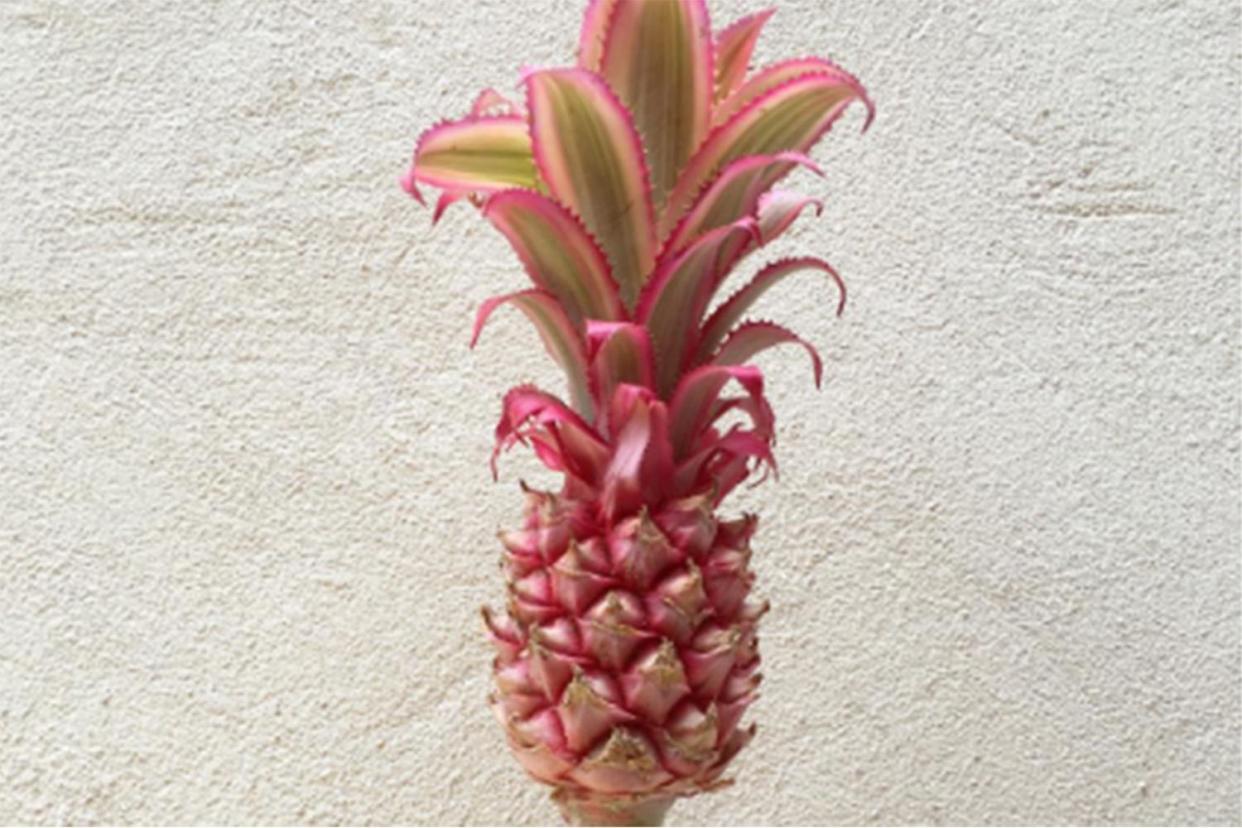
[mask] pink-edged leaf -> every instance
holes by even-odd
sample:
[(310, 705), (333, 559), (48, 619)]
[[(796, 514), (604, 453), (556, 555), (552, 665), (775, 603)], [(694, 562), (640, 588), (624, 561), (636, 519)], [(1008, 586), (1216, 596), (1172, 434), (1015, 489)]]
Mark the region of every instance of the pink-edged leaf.
[(525, 120), (516, 116), (489, 116), (439, 124), (424, 133), (417, 144), (412, 165), (402, 184), (418, 199), (416, 182), (457, 193), (488, 192), (515, 187), (534, 188), (537, 182), (529, 132)]
[(710, 124), (713, 89), (713, 60), (709, 17), (704, 0), (621, 0), (616, 5), (607, 29), (600, 73), (631, 114), (646, 151), (654, 202), (659, 205), (676, 181), (678, 174), (706, 135)]
[(533, 289), (490, 298), (480, 306), (472, 332), (471, 347), (476, 344), (483, 327), (494, 310), (504, 304), (512, 304), (524, 313), (536, 328), (548, 352), (566, 373), (572, 404), (588, 420), (594, 415), (587, 377), (587, 357), (584, 339), (579, 329), (569, 318), (554, 295), (541, 290)]
[(533, 451), (541, 462), (550, 470), (563, 473), (567, 471), (560, 449), (549, 439), (536, 435), (529, 435), (527, 438)]
[(587, 324), (588, 353), (590, 360), (590, 381), (597, 412), (596, 424), (602, 433), (610, 433), (612, 420), (607, 416), (616, 388), (623, 384), (651, 389), (654, 382), (653, 353), (647, 330), (639, 324), (620, 322), (605, 322), (590, 320)]
[(804, 340), (785, 327), (766, 321), (752, 321), (741, 324), (729, 335), (716, 353), (712, 360), (713, 364), (734, 365), (747, 363), (757, 354), (769, 348), (784, 344), (796, 344), (805, 349), (811, 359), (815, 384), (817, 388), (821, 386), (822, 372), (822, 362), (816, 349)]
[(747, 409), (745, 413), (751, 414), (752, 423), (756, 421), (753, 411), (757, 410), (753, 406), (747, 407), (747, 403), (753, 402), (749, 396), (719, 396), (713, 406), (708, 421), (713, 427), (727, 414), (733, 411), (740, 411)]
[(715, 483), (717, 504), (730, 492), (751, 474), (751, 459), (757, 459), (764, 472), (757, 483), (762, 481), (770, 470), (774, 477), (779, 477), (779, 470), (769, 444), (752, 434), (740, 431), (725, 436), (722, 440), (721, 450), (714, 453), (705, 465), (706, 475)]
[(795, 192), (783, 190), (772, 190), (760, 197), (757, 207), (757, 213), (761, 243), (767, 245), (784, 233), (807, 207), (815, 207), (817, 217), (823, 212), (823, 201), (817, 198), (804, 196)]
[(467, 193), (458, 191), (443, 191), (439, 197), (434, 208), (432, 219), (432, 224), (435, 225), (441, 219), (448, 207), (457, 201), (467, 197)]
[(502, 95), (493, 88), (484, 88), (477, 97), (471, 109), (471, 113), (474, 117), (505, 116), (515, 115), (520, 117), (524, 115), (520, 106), (510, 99)]
[(714, 46), (715, 68), (715, 83), (714, 100), (722, 101), (739, 87), (744, 79), (757, 41), (764, 25), (775, 12), (773, 7), (739, 19), (721, 31), (716, 37)]
[(762, 202), (769, 179), (782, 177), (796, 166), (801, 165), (822, 176), (822, 170), (807, 156), (794, 152), (783, 152), (769, 155), (749, 156), (737, 159), (729, 164), (696, 201), (666, 241), (661, 255), (678, 252), (703, 233), (754, 213)]
[[(661, 233), (671, 229), (695, 200), (702, 187), (732, 160), (752, 155), (765, 155), (790, 151), (807, 153), (853, 100), (862, 100), (870, 106), (862, 86), (851, 76), (839, 70), (814, 73), (791, 79), (755, 98), (726, 122), (715, 128), (688, 164), (667, 201), (662, 217)], [(766, 182), (770, 186), (777, 179), (773, 177)]]
[[(760, 70), (717, 106), (713, 113), (713, 124), (717, 126), (725, 123), (757, 98), (791, 80), (813, 74), (821, 74), (841, 77), (855, 84), (856, 80), (848, 73), (830, 61), (820, 58), (809, 57), (785, 60)], [(859, 85), (861, 98), (868, 108), (868, 125), (874, 111), (870, 101)]]
[[(746, 468), (746, 459), (755, 458), (776, 470), (776, 462), (768, 440), (751, 431), (735, 428), (722, 436), (717, 435), (705, 440), (702, 448), (680, 462), (674, 471), (672, 490), (677, 493), (699, 491), (709, 483), (716, 489), (716, 504), (747, 475), (734, 472), (727, 479), (719, 474), (720, 460), (735, 467), (735, 461), (741, 461), (742, 471)], [(710, 468), (709, 463), (718, 467), (714, 472), (704, 472), (705, 468)]]
[[(758, 401), (763, 399), (763, 376), (757, 367), (746, 365), (706, 365), (691, 371), (682, 378), (670, 404), (670, 435), (676, 456), (684, 457), (699, 449), (700, 438), (710, 423), (717, 399), (725, 385), (731, 381), (737, 381), (750, 397)], [(764, 423), (761, 432), (771, 433), (770, 423)]]
[(648, 328), (655, 352), (657, 390), (662, 395), (667, 395), (679, 377), (701, 320), (717, 287), (747, 242), (757, 237), (755, 219), (746, 218), (730, 225), (716, 229), (702, 236), (682, 253), (662, 263), (642, 294), (636, 316)]
[[(543, 461), (556, 471), (564, 471), (589, 484), (596, 482), (607, 464), (610, 454), (609, 448), (584, 420), (557, 398), (532, 386), (526, 385), (513, 388), (505, 396), (502, 406), (502, 415), (495, 432), (496, 442), (491, 464), (495, 476), (497, 456), (515, 443), (530, 438), (543, 447), (538, 453)], [(558, 465), (551, 465), (554, 458)]]
[(766, 397), (736, 396), (732, 397), (718, 397), (712, 408), (708, 421), (709, 426), (719, 429), (719, 422), (727, 413), (736, 411), (748, 417), (753, 428), (753, 432), (774, 445), (775, 441), (775, 416)]
[[(671, 439), (668, 407), (664, 401), (652, 398), (650, 402), (650, 411), (649, 416), (651, 435), (642, 469), (642, 478), (644, 482), (644, 496), (648, 504), (658, 503), (666, 497), (673, 469), (673, 451)], [(614, 394), (614, 407), (623, 400), (620, 394)]]
[(617, 386), (609, 405), (614, 434), (611, 445), (613, 452), (602, 479), (601, 510), (608, 521), (633, 511), (644, 502), (655, 503), (665, 495), (672, 467), (672, 449), (668, 432), (668, 413), (665, 404), (656, 398), (649, 388), (627, 384)]
[(625, 304), (632, 303), (653, 265), (655, 252), (654, 220), (648, 179), (641, 144), (625, 109), (600, 78), (582, 69), (536, 71), (526, 78), (533, 150), (539, 173), (553, 197), (578, 215), (607, 257)]
[(600, 68), (605, 46), (605, 36), (619, 0), (589, 0), (580, 32), (578, 50), (578, 66), (593, 72), (598, 72)]
[(757, 238), (748, 244), (738, 257), (738, 262), (755, 251), (777, 239), (789, 229), (805, 209), (813, 207), (817, 216), (822, 214), (823, 201), (818, 198), (805, 196), (788, 190), (770, 190), (759, 197), (755, 213), (757, 220)]
[(415, 177), (414, 165), (412, 163), (403, 174), (398, 179), (399, 186), (421, 205), (426, 207), (426, 200), (419, 189)]
[(483, 213), (508, 239), (533, 282), (556, 297), (577, 326), (589, 318), (609, 320), (624, 318), (625, 314), (616, 283), (612, 278), (606, 258), (575, 216), (548, 197), (526, 190), (507, 190), (492, 195), (484, 205)]
[(789, 275), (805, 270), (816, 270), (828, 274), (834, 281), (840, 293), (840, 297), (836, 312), (839, 317), (844, 309), (846, 298), (845, 284), (837, 272), (825, 261), (812, 257), (800, 257), (773, 262), (764, 268), (748, 283), (717, 308), (704, 324), (698, 341), (697, 358), (702, 362), (715, 350), (729, 331), (766, 291)]

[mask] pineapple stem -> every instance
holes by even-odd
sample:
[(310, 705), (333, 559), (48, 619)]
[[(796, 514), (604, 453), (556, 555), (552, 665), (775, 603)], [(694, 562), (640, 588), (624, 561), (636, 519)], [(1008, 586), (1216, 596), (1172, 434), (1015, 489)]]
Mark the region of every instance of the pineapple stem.
[(620, 800), (611, 802), (553, 795), (567, 824), (573, 826), (661, 826), (666, 813), (673, 802), (673, 798), (658, 798), (635, 801)]

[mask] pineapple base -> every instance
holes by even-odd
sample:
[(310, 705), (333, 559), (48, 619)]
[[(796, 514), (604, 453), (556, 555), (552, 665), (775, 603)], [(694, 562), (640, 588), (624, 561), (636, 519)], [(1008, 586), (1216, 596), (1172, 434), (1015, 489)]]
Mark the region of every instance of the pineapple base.
[(567, 789), (559, 789), (551, 794), (567, 824), (575, 826), (661, 826), (668, 810), (674, 802), (674, 798), (654, 798), (638, 799), (626, 797), (605, 800), (578, 797)]

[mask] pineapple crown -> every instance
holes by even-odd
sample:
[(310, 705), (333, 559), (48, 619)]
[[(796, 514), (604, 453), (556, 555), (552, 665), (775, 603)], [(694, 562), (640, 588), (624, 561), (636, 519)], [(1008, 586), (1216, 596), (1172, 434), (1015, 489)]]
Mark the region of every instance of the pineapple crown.
[[(769, 264), (709, 314), (710, 305), (728, 275), (746, 256), (780, 236), (807, 207), (822, 208), (818, 200), (771, 188), (798, 166), (823, 174), (806, 154), (854, 100), (866, 105), (868, 127), (875, 110), (858, 80), (821, 57), (785, 60), (747, 75), (754, 44), (773, 9), (747, 16), (712, 35), (705, 0), (590, 0), (583, 22), (576, 66), (523, 72), (524, 102), (515, 102), (490, 89), (480, 94), (466, 118), (439, 123), (421, 135), (402, 186), (422, 204), (421, 184), (441, 190), (432, 223), (454, 202), (466, 197), (507, 238), (534, 287), (490, 299), (477, 312), (472, 345), (492, 312), (502, 305), (514, 305), (532, 321), (549, 353), (566, 372), (569, 402), (526, 384), (506, 394), (492, 459), (519, 440), (531, 446), (546, 466), (565, 475), (567, 492), (596, 496), (608, 520), (649, 504), (711, 488), (716, 503), (760, 465), (773, 468), (774, 418), (752, 357), (773, 345), (798, 344), (810, 355), (817, 387), (823, 370), (816, 349), (780, 324), (744, 319), (757, 300), (773, 285), (799, 271), (820, 271), (836, 282), (843, 311), (846, 290), (835, 269), (817, 257), (791, 258)], [(746, 422), (726, 428), (720, 422), (733, 411)]]

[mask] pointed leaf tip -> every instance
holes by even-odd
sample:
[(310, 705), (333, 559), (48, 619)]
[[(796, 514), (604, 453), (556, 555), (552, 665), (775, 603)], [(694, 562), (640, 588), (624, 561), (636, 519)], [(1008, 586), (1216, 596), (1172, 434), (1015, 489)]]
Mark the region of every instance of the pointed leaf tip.
[[(662, 231), (671, 228), (691, 205), (699, 192), (728, 163), (742, 157), (791, 151), (806, 153), (832, 125), (849, 104), (861, 96), (861, 87), (852, 76), (824, 61), (814, 62), (815, 69), (782, 80), (770, 89), (762, 85), (762, 74), (739, 89), (723, 106), (722, 112), (733, 113), (714, 129), (689, 163), (668, 199), (661, 226)], [(750, 93), (751, 84), (757, 84), (761, 90), (734, 110), (730, 102)]]
[(471, 108), (471, 115), (475, 117), (482, 117), (502, 115), (521, 115), (520, 107), (516, 103), (502, 95), (494, 89), (489, 87), (480, 92)]
[(822, 361), (818, 352), (812, 345), (785, 327), (766, 321), (754, 321), (744, 323), (731, 332), (712, 360), (713, 364), (729, 364), (733, 365), (746, 363), (756, 355), (769, 348), (784, 344), (797, 344), (805, 350), (812, 362), (814, 382), (817, 389), (821, 387), (823, 368)]
[(599, 70), (607, 34), (618, 0), (589, 0), (580, 32), (578, 50), (578, 65), (583, 68), (595, 72)]
[(433, 227), (441, 219), (447, 208), (460, 199), (465, 197), (465, 194), (457, 192), (446, 191), (442, 193), (438, 199), (433, 212), (432, 221)]
[[(758, 212), (762, 221), (762, 206), (771, 186), (798, 166), (803, 166), (822, 178), (824, 172), (811, 158), (799, 152), (780, 152), (743, 157), (730, 162), (701, 194), (670, 235), (661, 254), (662, 258), (683, 249), (694, 239), (704, 233)], [(761, 232), (757, 244), (767, 243)]]
[(409, 169), (399, 177), (398, 182), (401, 188), (421, 205), (425, 207), (427, 203), (418, 188), (416, 183), (413, 164)]
[(728, 97), (743, 81), (756, 44), (763, 27), (775, 12), (776, 8), (769, 8), (736, 20), (717, 35), (714, 45), (715, 71), (715, 100), (719, 102)]
[(478, 309), (469, 347), (474, 348), (484, 326), (491, 315), (500, 305), (513, 304), (527, 316), (538, 332), (548, 352), (566, 373), (571, 399), (576, 409), (589, 419), (593, 410), (588, 389), (585, 345), (580, 334), (553, 295), (541, 290), (533, 289), (494, 297), (484, 302)]
[(413, 166), (408, 174), (411, 188), (415, 181), (445, 190), (463, 193), (492, 191), (513, 187), (535, 188), (537, 182), (528, 131), (524, 119), (515, 115), (470, 117), (458, 121), (441, 123), (427, 130), (420, 138), (415, 151)]
[(763, 418), (758, 427), (766, 434), (771, 434), (770, 412), (764, 394), (764, 383), (761, 371), (753, 365), (704, 365), (686, 374), (679, 383), (669, 405), (671, 438), (675, 449), (683, 456), (695, 450), (701, 433), (711, 423), (712, 413), (722, 390), (729, 381), (739, 382), (754, 405), (755, 412)]
[(752, 280), (721, 304), (703, 325), (697, 353), (699, 359), (705, 361), (746, 311), (770, 288), (791, 274), (804, 270), (818, 270), (830, 276), (841, 293), (837, 308), (837, 317), (843, 313), (846, 298), (845, 285), (837, 271), (824, 260), (813, 257), (800, 257), (773, 262), (761, 270)]
[(759, 199), (757, 210), (762, 245), (767, 245), (784, 233), (807, 207), (814, 207), (816, 216), (822, 215), (823, 201), (817, 198), (804, 196), (790, 191), (773, 190), (767, 193)]

